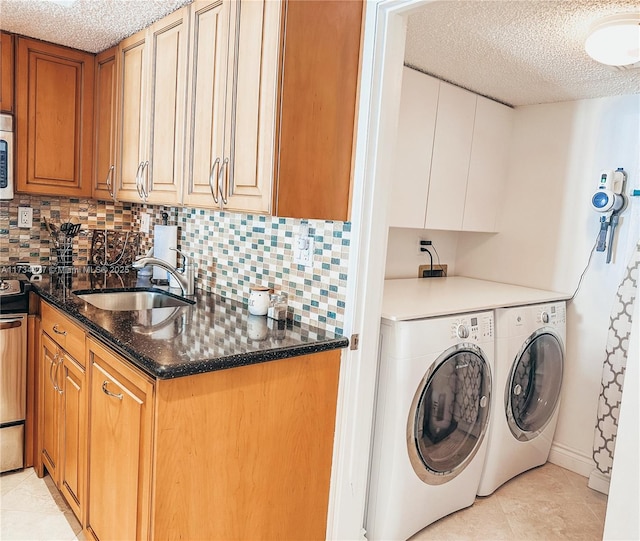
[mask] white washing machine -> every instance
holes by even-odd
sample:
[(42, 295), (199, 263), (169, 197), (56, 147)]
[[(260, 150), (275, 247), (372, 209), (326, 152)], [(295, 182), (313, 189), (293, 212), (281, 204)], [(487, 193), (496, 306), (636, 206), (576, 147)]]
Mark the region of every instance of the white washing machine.
[(558, 302), (495, 310), (496, 326), (496, 343), (492, 415), (488, 436), (488, 445), (485, 464), (477, 495), (485, 496), (491, 494), (506, 481), (527, 470), (545, 463), (548, 458), (557, 422), (564, 365), (566, 334), (566, 304)]
[(382, 320), (381, 340), (374, 434), (366, 518), (366, 535), (369, 540), (404, 540), (441, 517), (473, 504), (484, 462), (486, 447), (485, 433), (488, 426), (494, 349), (493, 311), (469, 314), (407, 321)]

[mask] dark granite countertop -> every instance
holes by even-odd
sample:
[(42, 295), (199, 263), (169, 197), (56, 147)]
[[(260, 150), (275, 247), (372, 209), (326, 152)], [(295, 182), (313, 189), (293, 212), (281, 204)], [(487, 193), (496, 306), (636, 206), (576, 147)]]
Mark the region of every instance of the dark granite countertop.
[(73, 291), (148, 288), (153, 286), (147, 281), (137, 278), (135, 270), (121, 274), (76, 272), (69, 274), (44, 274), (41, 281), (31, 283), (33, 288), (41, 297), (84, 326), (94, 336), (128, 359), (135, 365), (154, 378), (166, 379), (186, 376), (346, 347), (348, 342), (347, 338), (294, 322), (278, 322), (263, 316), (250, 315), (245, 305), (201, 290), (196, 290), (195, 304), (181, 307), (126, 311), (112, 311), (99, 309), (79, 298)]

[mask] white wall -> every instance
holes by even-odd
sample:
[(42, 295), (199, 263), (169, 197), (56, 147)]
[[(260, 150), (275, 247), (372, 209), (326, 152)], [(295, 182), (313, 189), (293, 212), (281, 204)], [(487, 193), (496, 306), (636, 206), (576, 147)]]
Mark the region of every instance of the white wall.
[[(437, 231), (417, 229), (397, 228), (389, 228), (388, 242), (385, 275), (385, 279), (398, 278), (413, 278), (418, 277), (418, 269), (420, 265), (425, 265), (431, 263), (428, 254), (419, 252), (419, 240), (430, 240), (437, 251), (441, 265), (446, 263), (448, 275), (453, 276), (456, 271), (455, 263), (459, 232), (450, 231)], [(434, 264), (438, 263), (435, 251), (431, 248)]]
[[(640, 188), (640, 95), (521, 107), (516, 110), (508, 183), (499, 234), (491, 235), (460, 233), (457, 247), (456, 274), (546, 289), (573, 293), (588, 259), (599, 229), (598, 214), (590, 208), (590, 200), (601, 170), (623, 167), (628, 174), (627, 192)], [(607, 266), (604, 253), (595, 252), (578, 295), (568, 306), (566, 368), (560, 414), (551, 457), (553, 461), (587, 476), (593, 465), (591, 454), (598, 399), (610, 314), (615, 294), (640, 231), (640, 197), (631, 198), (617, 232), (616, 249), (612, 263)]]

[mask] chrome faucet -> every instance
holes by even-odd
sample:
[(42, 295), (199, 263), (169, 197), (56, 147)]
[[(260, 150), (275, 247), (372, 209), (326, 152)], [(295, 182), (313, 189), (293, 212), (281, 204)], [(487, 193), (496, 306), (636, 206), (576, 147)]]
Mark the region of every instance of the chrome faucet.
[(195, 293), (195, 265), (189, 256), (178, 250), (171, 248), (183, 257), (183, 264), (182, 268), (177, 268), (164, 260), (153, 257), (149, 254), (132, 262), (132, 268), (139, 270), (149, 265), (161, 267), (175, 277), (181, 288), (184, 296), (193, 296)]

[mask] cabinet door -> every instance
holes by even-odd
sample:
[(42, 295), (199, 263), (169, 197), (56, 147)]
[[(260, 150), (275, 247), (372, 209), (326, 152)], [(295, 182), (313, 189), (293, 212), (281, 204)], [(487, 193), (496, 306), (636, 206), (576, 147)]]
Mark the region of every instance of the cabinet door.
[(282, 77), (279, 99), (279, 129), (276, 172), (276, 190), (275, 213), (279, 216), (345, 221), (349, 219), (352, 161), (358, 90), (359, 62), (363, 6), (361, 1), (293, 1), (285, 2), (285, 26), (283, 30)]
[(147, 101), (146, 94), (148, 81), (146, 75), (147, 64), (146, 53), (147, 44), (146, 39), (146, 31), (142, 31), (122, 41), (118, 47), (119, 100), (118, 111), (118, 130), (119, 136), (116, 160), (117, 195), (118, 199), (123, 201), (140, 202), (142, 198), (138, 181), (143, 173), (143, 165), (147, 159), (145, 152), (147, 138)]
[(150, 485), (153, 383), (135, 372), (108, 350), (93, 340), (88, 340), (90, 379), (88, 495), (87, 529), (98, 539), (147, 539), (149, 528)]
[(269, 212), (271, 205), (275, 143), (277, 77), (279, 50), (279, 37), (281, 13), (281, 3), (268, 0), (238, 0), (231, 3), (230, 43), (235, 44), (231, 57), (227, 89), (227, 110), (224, 174), (224, 206), (229, 209), (251, 212)]
[(96, 56), (95, 99), (94, 134), (94, 166), (92, 195), (94, 199), (111, 200), (115, 198), (116, 121), (117, 117), (117, 65), (118, 51), (116, 46), (101, 53)]
[(483, 97), (478, 96), (477, 101), (465, 202), (462, 229), (466, 231), (474, 231), (493, 232), (497, 231), (497, 216), (503, 202), (513, 117), (513, 109)]
[(41, 336), (39, 380), (39, 424), (41, 460), (56, 484), (58, 480), (59, 446), (59, 425), (60, 399), (57, 372), (62, 361), (60, 352), (56, 344), (43, 332)]
[(16, 88), (17, 142), (17, 191), (22, 192), (80, 197), (89, 197), (91, 193), (92, 177), (94, 71), (95, 55), (68, 48), (20, 37), (18, 43)]
[(62, 393), (61, 398), (60, 441), (61, 449), (60, 472), (59, 477), (61, 490), (66, 499), (79, 521), (83, 524), (85, 471), (86, 439), (86, 409), (85, 370), (68, 355), (64, 355), (58, 379)]
[(431, 168), (425, 228), (434, 229), (460, 230), (462, 226), (465, 196), (470, 157), (476, 101), (476, 95), (465, 90), (441, 81), (440, 86), (432, 163)]
[(438, 106), (439, 80), (407, 67), (403, 67), (402, 87), (393, 170), (391, 174), (391, 192), (389, 198), (389, 213), (388, 226), (424, 229), (425, 219), (437, 108)]
[(150, 203), (163, 203), (175, 205), (181, 198), (182, 177), (184, 170), (185, 132), (188, 38), (188, 9), (185, 7), (162, 19), (151, 27), (147, 38), (149, 53), (149, 75), (150, 79), (148, 99), (149, 103), (149, 146), (146, 154), (149, 164), (144, 173), (145, 189)]
[(12, 34), (2, 32), (0, 35), (0, 111), (9, 113), (13, 112), (14, 84), (14, 39)]
[(221, 204), (218, 188), (224, 149), (224, 130), (226, 81), (230, 2), (226, 0), (200, 0), (193, 3), (191, 7), (190, 30), (190, 58), (188, 90), (187, 142), (190, 152), (186, 162), (186, 172), (184, 180), (183, 201), (185, 205), (209, 208), (219, 208)]

